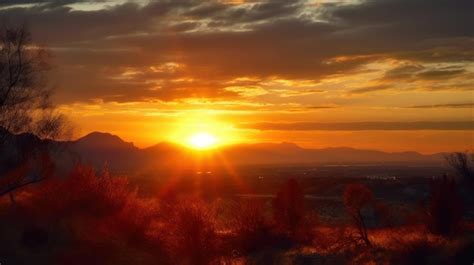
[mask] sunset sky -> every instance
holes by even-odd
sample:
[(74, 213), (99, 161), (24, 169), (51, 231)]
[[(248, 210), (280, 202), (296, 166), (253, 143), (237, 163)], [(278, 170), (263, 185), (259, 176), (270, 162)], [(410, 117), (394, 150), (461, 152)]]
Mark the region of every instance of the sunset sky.
[(0, 3), (0, 18), (11, 24), (26, 23), (33, 34), (33, 40), (51, 51), (53, 67), (50, 79), (56, 88), (55, 101), (72, 122), (78, 136), (94, 131), (108, 131), (143, 148), (164, 141), (184, 142), (192, 133), (205, 132), (212, 134), (223, 144), (246, 142), (293, 142), (305, 147), (317, 148), (339, 146), (396, 151), (414, 150), (425, 153), (474, 149), (474, 0), (391, 0), (367, 1), (347, 0), (269, 1), (96, 1), (62, 0), (58, 1), (4, 0)]

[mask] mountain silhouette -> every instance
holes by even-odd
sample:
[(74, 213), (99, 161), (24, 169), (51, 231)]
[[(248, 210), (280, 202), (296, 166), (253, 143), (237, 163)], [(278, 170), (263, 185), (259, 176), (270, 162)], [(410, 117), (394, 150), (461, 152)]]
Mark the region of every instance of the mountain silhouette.
[(192, 164), (196, 156), (204, 157), (201, 153), (205, 154), (206, 159), (219, 160), (215, 157), (223, 157), (227, 162), (238, 165), (263, 164), (292, 164), (309, 163), (320, 164), (371, 163), (438, 163), (442, 161), (443, 153), (426, 155), (415, 152), (386, 152), (374, 150), (366, 150), (347, 147), (338, 147), (318, 149), (311, 149), (303, 148), (293, 143), (267, 143), (239, 144), (221, 147), (215, 150), (197, 152), (180, 145), (167, 142), (162, 142), (146, 148), (141, 149), (115, 135), (104, 133), (95, 132), (70, 143), (73, 149), (88, 161), (95, 165), (101, 165), (107, 161), (110, 166), (117, 164), (124, 168), (156, 168), (154, 167)]
[[(61, 146), (70, 158), (78, 160), (83, 163), (92, 165), (99, 168), (107, 163), (110, 168), (117, 171), (157, 170), (170, 167), (192, 167), (197, 160), (201, 163), (211, 162), (218, 163), (223, 160), (234, 165), (277, 164), (339, 164), (362, 163), (422, 163), (439, 164), (443, 158), (443, 153), (426, 155), (415, 152), (388, 152), (358, 149), (347, 147), (338, 147), (318, 149), (311, 149), (303, 148), (293, 143), (269, 143), (239, 144), (221, 147), (217, 149), (199, 152), (192, 150), (180, 145), (167, 142), (162, 142), (146, 148), (138, 148), (132, 142), (127, 142), (114, 134), (99, 132), (93, 132), (74, 141), (60, 142), (48, 141), (52, 145)], [(16, 135), (10, 137), (24, 143), (22, 148), (44, 141), (32, 135)]]

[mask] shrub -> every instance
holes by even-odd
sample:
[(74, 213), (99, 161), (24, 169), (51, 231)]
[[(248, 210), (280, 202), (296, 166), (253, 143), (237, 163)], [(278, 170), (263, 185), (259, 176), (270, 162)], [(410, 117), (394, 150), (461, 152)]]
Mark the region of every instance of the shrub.
[(289, 179), (278, 192), (273, 202), (273, 216), (277, 229), (288, 234), (292, 238), (297, 238), (303, 227), (305, 222), (304, 199), (304, 195), (302, 190), (298, 183), (295, 179)]
[[(423, 239), (410, 242), (402, 242), (398, 250), (394, 251), (390, 257), (390, 264), (411, 265), (425, 265), (432, 264), (440, 258), (438, 255), (440, 251), (439, 247), (430, 242), (426, 239)], [(438, 265), (443, 263), (439, 262)]]
[(378, 225), (384, 227), (393, 227), (394, 225), (394, 215), (391, 208), (386, 204), (382, 202), (376, 202), (374, 206), (374, 213), (377, 220)]
[(470, 241), (462, 243), (459, 247), (459, 248), (455, 249), (454, 253), (453, 254), (451, 258), (450, 256), (451, 262), (451, 264), (471, 264), (474, 260), (474, 241), (470, 240)]
[[(161, 264), (166, 264), (167, 258), (163, 251), (162, 235), (152, 229), (158, 215), (158, 206), (156, 200), (146, 200), (138, 197), (125, 178), (111, 176), (106, 172), (97, 175), (92, 168), (78, 164), (66, 179), (50, 179), (37, 189), (32, 190), (29, 208), (34, 218), (30, 222), (34, 223), (41, 228), (25, 232), (22, 240), (30, 245), (44, 242), (43, 238), (49, 239), (50, 249), (57, 249), (57, 259), (60, 264), (82, 264), (87, 263), (96, 264), (152, 264), (159, 260)], [(41, 235), (41, 231), (47, 231), (48, 235)]]
[(214, 217), (209, 209), (200, 201), (185, 200), (176, 205), (175, 213), (169, 217), (167, 241), (168, 248), (174, 260), (174, 264), (199, 265), (204, 265), (216, 263), (218, 258), (218, 248), (217, 235), (214, 221)]
[(359, 240), (363, 241), (367, 246), (372, 246), (368, 236), (366, 221), (366, 217), (362, 214), (363, 209), (371, 205), (373, 201), (373, 194), (371, 190), (365, 186), (361, 184), (350, 184), (346, 189), (343, 196), (344, 203), (348, 214), (349, 214), (355, 227), (356, 227)]
[(59, 219), (57, 218), (92, 217), (97, 218), (110, 215), (118, 211), (124, 206), (126, 202), (133, 194), (129, 187), (127, 179), (100, 175), (96, 174), (93, 168), (82, 165), (76, 165), (66, 179), (52, 179), (33, 193), (32, 204), (32, 208), (38, 210), (37, 215), (42, 218), (46, 218)]
[(462, 202), (457, 189), (454, 179), (449, 179), (445, 174), (442, 179), (433, 181), (431, 185), (431, 191), (429, 197), (427, 216), (427, 227), (432, 233), (447, 236), (451, 236), (458, 230), (462, 215)]
[(264, 213), (263, 204), (253, 201), (244, 201), (239, 203), (233, 212), (233, 216), (231, 217), (230, 224), (236, 239), (236, 248), (240, 254), (245, 254), (252, 253), (272, 245), (272, 228)]

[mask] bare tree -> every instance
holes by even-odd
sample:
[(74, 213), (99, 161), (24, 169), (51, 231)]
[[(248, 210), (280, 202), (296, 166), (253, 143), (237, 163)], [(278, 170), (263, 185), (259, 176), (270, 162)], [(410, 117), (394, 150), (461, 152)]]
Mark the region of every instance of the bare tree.
[[(49, 55), (45, 49), (39, 47), (32, 42), (31, 34), (25, 26), (17, 27), (4, 26), (0, 31), (0, 163), (0, 176), (3, 180), (0, 189), (0, 195), (9, 194), (11, 198), (14, 190), (29, 184), (42, 180), (45, 176), (39, 176), (31, 177), (33, 171), (41, 175), (44, 171), (31, 168), (32, 163), (37, 164), (41, 161), (51, 161), (43, 157), (49, 155), (45, 142), (39, 139), (53, 139), (59, 137), (65, 130), (65, 119), (51, 102), (52, 88), (48, 83), (47, 76), (50, 67), (48, 63)], [(27, 133), (26, 137), (15, 137), (15, 134)], [(40, 169), (42, 166), (51, 167), (48, 165), (38, 165)], [(31, 169), (26, 172), (26, 168)]]
[(47, 74), (50, 69), (50, 65), (48, 63), (49, 55), (46, 50), (33, 44), (30, 33), (26, 27), (16, 27), (18, 28), (4, 27), (0, 33), (0, 127), (3, 128), (1, 140), (5, 140), (6, 133), (32, 133), (41, 138), (54, 138), (59, 136), (64, 126), (64, 119), (62, 115), (58, 114), (54, 106), (51, 101), (52, 87), (48, 85), (47, 78)]

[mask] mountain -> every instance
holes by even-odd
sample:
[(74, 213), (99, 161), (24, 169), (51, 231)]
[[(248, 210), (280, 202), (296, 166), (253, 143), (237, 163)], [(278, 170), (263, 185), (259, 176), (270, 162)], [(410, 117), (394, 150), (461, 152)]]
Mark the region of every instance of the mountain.
[[(345, 147), (314, 149), (306, 149), (292, 143), (271, 143), (241, 144), (222, 147), (218, 149), (200, 152), (196, 152), (179, 145), (163, 142), (150, 147), (141, 149), (115, 135), (108, 133), (94, 132), (74, 141), (62, 142), (48, 142), (53, 145), (60, 146), (66, 155), (61, 155), (61, 160), (79, 160), (84, 163), (100, 168), (106, 163), (113, 170), (127, 172), (141, 170), (145, 171), (179, 167), (191, 168), (196, 164), (210, 163), (208, 164), (230, 163), (236, 165), (265, 164), (299, 164), (303, 163), (324, 164), (377, 163), (438, 163), (442, 160), (443, 154), (424, 155), (416, 152), (397, 152), (393, 153), (371, 150), (364, 150)], [(15, 135), (13, 139), (22, 139), (22, 143), (35, 144), (32, 142), (45, 142), (31, 135)]]
[(136, 167), (140, 163), (142, 151), (139, 148), (135, 147), (133, 143), (126, 142), (117, 136), (109, 133), (93, 132), (75, 141), (67, 142), (67, 149), (73, 154), (77, 154), (80, 160), (85, 163), (90, 164), (96, 167), (102, 167), (106, 162), (116, 170), (125, 170)]
[(207, 161), (217, 161), (223, 158), (228, 162), (234, 164), (293, 164), (306, 163), (323, 164), (362, 163), (439, 163), (442, 159), (443, 154), (424, 155), (416, 152), (396, 152), (392, 153), (373, 150), (367, 150), (343, 147), (316, 149), (309, 149), (303, 148), (293, 143), (270, 143), (240, 144), (222, 147), (216, 150), (197, 152), (188, 149), (180, 145), (164, 142), (142, 149), (135, 147), (132, 143), (128, 143), (113, 134), (95, 132), (71, 143), (74, 150), (91, 160), (96, 164), (102, 164), (107, 160), (110, 165), (117, 163), (122, 165), (146, 167), (151, 168), (165, 166), (193, 164), (199, 159), (201, 163)]
[(93, 132), (73, 142), (77, 147), (84, 148), (92, 148), (109, 149), (111, 150), (116, 149), (131, 150), (136, 148), (133, 143), (129, 143), (124, 141), (119, 137), (115, 135), (108, 133), (97, 132)]
[(399, 152), (391, 153), (379, 151), (357, 149), (345, 147), (317, 149), (308, 149), (302, 148), (294, 144), (284, 143), (279, 144), (267, 144), (239, 145), (227, 148), (222, 151), (229, 160), (239, 164), (248, 164), (252, 163), (263, 164), (274, 164), (278, 163), (285, 164), (311, 163), (320, 164), (372, 163), (436, 163), (442, 160), (442, 154), (425, 155), (415, 152)]

